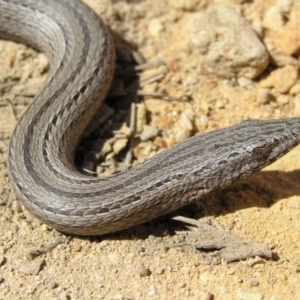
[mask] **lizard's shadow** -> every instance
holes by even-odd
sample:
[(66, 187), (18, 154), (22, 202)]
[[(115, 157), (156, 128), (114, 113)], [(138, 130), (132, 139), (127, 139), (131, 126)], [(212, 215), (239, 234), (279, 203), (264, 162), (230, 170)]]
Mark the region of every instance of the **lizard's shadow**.
[(266, 208), (271, 206), (279, 200), (293, 196), (300, 195), (300, 170), (296, 170), (291, 172), (277, 171), (264, 171), (256, 173), (227, 187), (204, 198), (199, 201), (198, 205), (205, 211), (205, 215), (218, 215), (222, 213), (218, 208), (220, 205), (226, 213), (253, 207), (261, 207)]

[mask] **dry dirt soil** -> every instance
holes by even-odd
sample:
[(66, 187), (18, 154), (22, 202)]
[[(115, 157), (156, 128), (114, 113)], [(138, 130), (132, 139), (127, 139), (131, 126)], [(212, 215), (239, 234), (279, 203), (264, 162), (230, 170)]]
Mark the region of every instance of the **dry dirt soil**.
[[(237, 183), (202, 200), (201, 205), (192, 205), (175, 213), (125, 231), (101, 237), (84, 238), (68, 236), (46, 226), (33, 217), (17, 199), (10, 185), (6, 164), (9, 139), (18, 120), (43, 84), (47, 75), (48, 62), (44, 55), (22, 45), (6, 41), (0, 41), (0, 256), (0, 299), (265, 299), (300, 299), (300, 147), (296, 148), (269, 167)], [(254, 25), (253, 19), (262, 22), (267, 12), (280, 2), (288, 5), (294, 1), (259, 0), (253, 1), (175, 1), (159, 0), (131, 1), (85, 0), (112, 30), (145, 57), (146, 61), (161, 61), (165, 64), (143, 75), (147, 78), (154, 72), (160, 74), (155, 81), (144, 85), (141, 90), (145, 92), (166, 94), (183, 101), (166, 101), (158, 97), (139, 97), (146, 107), (148, 124), (159, 128), (157, 137), (151, 138), (149, 144), (133, 142), (135, 161), (141, 161), (193, 134), (229, 126), (249, 118), (269, 119), (299, 116), (300, 111), (299, 86), (300, 81), (297, 76), (292, 87), (286, 91), (276, 91), (270, 79), (270, 74), (281, 67), (270, 63), (261, 76), (255, 79), (234, 78), (230, 79), (219, 78), (214, 74), (207, 74), (198, 67), (198, 53), (186, 40), (187, 35), (183, 32), (186, 23), (196, 12), (213, 3), (226, 3), (232, 6)], [(218, 251), (201, 251), (188, 244), (178, 231), (189, 231), (184, 225), (171, 219), (176, 214), (194, 218), (210, 217), (213, 224), (221, 227), (227, 232), (268, 246), (273, 254), (271, 259), (253, 257), (230, 263), (223, 260)], [(268, 88), (273, 97), (261, 101), (258, 95), (260, 87)], [(293, 14), (300, 15), (299, 2), (295, 0), (283, 22)], [(261, 39), (272, 38), (272, 31), (261, 29)], [(299, 64), (299, 53), (290, 54), (294, 65)]]

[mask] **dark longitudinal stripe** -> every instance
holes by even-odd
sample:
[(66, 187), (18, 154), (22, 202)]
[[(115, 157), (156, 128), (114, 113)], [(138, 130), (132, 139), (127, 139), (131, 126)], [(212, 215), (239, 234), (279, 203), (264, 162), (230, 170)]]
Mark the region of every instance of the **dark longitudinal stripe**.
[[(59, 89), (55, 89), (55, 93), (46, 100), (41, 108), (38, 112), (33, 118), (31, 122), (28, 127), (27, 134), (25, 135), (24, 152), (24, 160), (28, 173), (33, 178), (37, 185), (40, 185), (46, 188), (48, 186), (45, 181), (35, 169), (32, 163), (34, 160), (32, 156), (31, 147), (31, 141), (35, 134), (35, 130), (38, 130), (38, 125), (41, 118), (45, 114), (49, 113), (49, 109), (51, 105), (54, 105), (55, 101), (59, 100), (62, 94), (69, 84), (69, 82), (73, 82), (80, 72), (82, 68), (86, 63), (87, 57), (86, 53), (89, 53), (89, 49), (91, 41), (89, 34), (89, 31), (81, 14), (78, 14), (76, 10), (74, 10), (72, 6), (68, 6), (68, 8), (73, 10), (74, 15), (78, 21), (81, 26), (81, 34), (85, 36), (85, 42), (83, 48), (78, 48), (81, 52), (80, 59), (77, 63), (77, 68), (66, 78), (64, 82)], [(44, 165), (48, 167), (51, 172), (54, 173), (53, 166), (49, 163), (47, 163), (47, 145), (46, 147), (47, 136), (49, 136), (49, 132), (53, 124), (55, 125), (57, 119), (64, 113), (65, 107), (62, 107), (60, 111), (53, 118), (49, 125), (48, 129), (45, 133), (42, 143), (43, 143), (43, 147), (46, 151), (43, 156), (45, 163)], [(63, 34), (65, 41), (68, 41), (67, 30), (63, 24), (57, 21), (57, 25), (59, 25), (62, 34)], [(68, 57), (71, 52), (69, 48), (73, 46), (66, 44), (68, 46), (65, 51), (62, 61), (67, 61)], [(59, 67), (55, 75), (58, 76), (58, 74), (64, 72), (63, 68)], [(70, 96), (70, 100), (74, 100)], [(67, 105), (71, 103), (68, 101)], [(58, 176), (60, 174), (55, 174)]]

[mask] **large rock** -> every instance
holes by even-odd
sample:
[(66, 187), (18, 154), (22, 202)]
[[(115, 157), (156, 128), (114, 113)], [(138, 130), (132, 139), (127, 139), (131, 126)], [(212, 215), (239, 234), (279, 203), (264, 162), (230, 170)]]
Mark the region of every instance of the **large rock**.
[(188, 31), (190, 34), (194, 45), (198, 48), (199, 52), (203, 59), (203, 66), (208, 73), (212, 73), (224, 78), (241, 77), (246, 77), (252, 79), (260, 75), (264, 70), (268, 64), (269, 58), (267, 51), (250, 25), (236, 10), (229, 6), (223, 4), (219, 4), (209, 8), (199, 13), (195, 14), (188, 26)]

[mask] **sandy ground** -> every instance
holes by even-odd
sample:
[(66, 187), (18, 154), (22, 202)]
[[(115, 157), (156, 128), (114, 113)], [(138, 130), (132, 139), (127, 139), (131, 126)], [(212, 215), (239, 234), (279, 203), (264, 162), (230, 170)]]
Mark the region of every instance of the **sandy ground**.
[[(22, 45), (0, 41), (0, 218), (1, 226), (0, 249), (0, 299), (260, 299), (300, 299), (300, 246), (300, 147), (296, 148), (271, 166), (256, 174), (202, 200), (199, 205), (193, 205), (173, 214), (119, 233), (97, 238), (71, 237), (60, 233), (44, 225), (34, 218), (17, 199), (9, 184), (6, 164), (9, 139), (18, 119), (46, 79), (48, 63), (44, 55)], [(154, 91), (167, 94), (186, 101), (166, 101), (149, 97), (144, 99), (148, 114), (149, 123), (158, 127), (160, 134), (151, 145), (151, 151), (145, 152), (145, 145), (135, 145), (134, 153), (139, 161), (189, 135), (228, 126), (248, 118), (268, 119), (290, 117), (299, 115), (299, 105), (295, 96), (288, 93), (287, 101), (275, 101), (260, 104), (257, 100), (257, 88), (264, 77), (268, 76), (270, 69), (265, 70), (264, 75), (244, 86), (233, 81), (221, 79), (213, 75), (200, 74), (197, 65), (197, 52), (183, 46), (183, 25), (195, 12), (174, 7), (174, 1), (114, 1), (86, 0), (88, 4), (103, 18), (107, 25), (131, 44), (149, 61), (163, 61), (167, 67), (167, 71), (161, 79), (144, 87), (143, 91)], [(186, 227), (170, 218), (179, 214), (194, 218), (212, 217), (212, 223), (235, 235), (267, 245), (273, 252), (273, 259), (252, 258), (228, 264), (215, 252), (196, 251), (191, 245), (184, 245), (182, 237), (177, 231), (186, 231)], [(255, 12), (261, 16), (277, 2), (259, 0), (239, 5), (242, 1), (226, 1), (240, 10)], [(175, 131), (179, 121), (191, 115), (192, 130)], [(189, 88), (188, 82), (193, 82), (193, 87)]]

